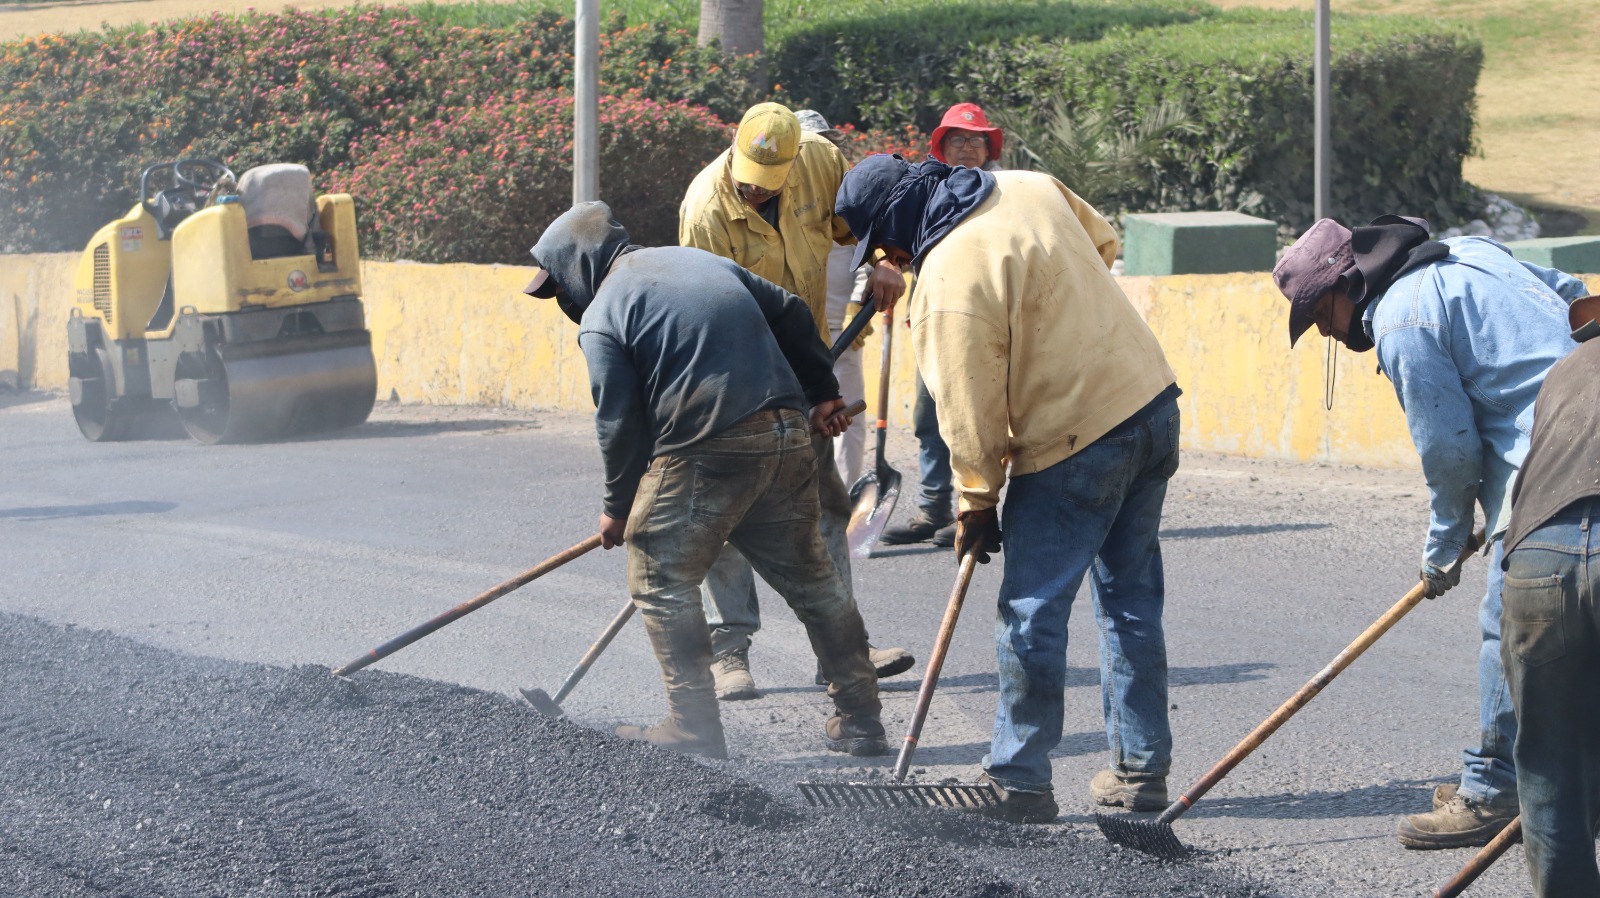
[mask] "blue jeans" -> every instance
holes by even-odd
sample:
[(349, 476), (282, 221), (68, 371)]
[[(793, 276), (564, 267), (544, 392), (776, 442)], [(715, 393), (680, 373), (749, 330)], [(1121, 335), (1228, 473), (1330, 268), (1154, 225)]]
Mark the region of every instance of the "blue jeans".
[(939, 433), (936, 403), (918, 372), (916, 379), (917, 393), (913, 410), (914, 433), (919, 442), (919, 460), (921, 487), (918, 503), (920, 508), (936, 516), (950, 513), (953, 490), (953, 481), (949, 449)]
[(1509, 556), (1505, 582), (1503, 630), (1505, 667), (1520, 726), (1514, 741), (1526, 855), (1537, 898), (1590, 898), (1600, 894), (1600, 875), (1595, 856), (1596, 821), (1600, 816), (1600, 606), (1600, 542), (1592, 530), (1600, 521), (1600, 499), (1576, 502), (1528, 535)]
[(1501, 807), (1517, 804), (1517, 776), (1512, 753), (1517, 730), (1517, 722), (1502, 663), (1501, 640), (1502, 590), (1504, 574), (1501, 567), (1503, 540), (1495, 540), (1488, 559), (1487, 591), (1480, 605), (1479, 616), (1481, 635), (1478, 671), (1480, 694), (1480, 742), (1478, 747), (1463, 751), (1463, 771), (1459, 784), (1459, 793), (1476, 802)]
[(1076, 454), (1038, 473), (1011, 478), (1002, 516), (1004, 570), (996, 631), (1001, 691), (990, 752), (982, 764), (993, 780), (1009, 790), (1039, 792), (1051, 790), (1050, 751), (1059, 743), (1063, 726), (1068, 622), (1072, 604), (1086, 573), (1090, 573), (1099, 636), (1104, 719), (1115, 771), (1125, 774), (1167, 775), (1171, 759), (1172, 739), (1167, 713), (1167, 661), (1162, 622), (1164, 583), (1158, 535), (1167, 482), (1178, 468), (1180, 421), (1175, 397), (1155, 403)]

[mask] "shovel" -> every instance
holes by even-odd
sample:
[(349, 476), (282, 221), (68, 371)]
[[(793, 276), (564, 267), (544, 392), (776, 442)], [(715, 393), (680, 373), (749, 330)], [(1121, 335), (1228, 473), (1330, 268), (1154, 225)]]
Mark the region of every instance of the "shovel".
[(560, 707), (561, 703), (571, 692), (635, 612), (636, 605), (630, 596), (621, 609), (569, 674), (553, 698), (540, 688), (519, 688), (519, 692), (536, 709), (549, 717), (561, 717), (564, 713)]
[(456, 607), (383, 643), (374, 649), (332, 672), (333, 676), (342, 677), (359, 670), (411, 644), (466, 615), (600, 546), (602, 538), (597, 534), (547, 559), (534, 567)]
[(999, 798), (993, 787), (987, 784), (939, 783), (905, 783), (913, 757), (976, 563), (976, 554), (969, 553), (961, 561), (958, 576), (941, 623), (919, 692), (909, 730), (896, 762), (892, 783), (845, 782), (800, 782), (797, 787), (810, 804), (821, 807), (942, 807), (975, 808), (998, 806)]
[(1514, 844), (1522, 840), (1522, 824), (1519, 816), (1511, 821), (1504, 829), (1475, 855), (1473, 859), (1435, 892), (1434, 898), (1455, 898), (1463, 893), (1469, 885), (1491, 866)]
[(875, 468), (864, 474), (850, 488), (852, 510), (847, 529), (847, 538), (852, 557), (869, 558), (892, 515), (900, 491), (901, 475), (886, 462), (885, 451), (893, 329), (892, 311), (884, 313), (884, 323), (877, 407)]
[[(1111, 842), (1169, 859), (1180, 859), (1188, 855), (1188, 850), (1178, 839), (1171, 824), (1257, 748), (1424, 598), (1424, 585), (1419, 582), (1293, 696), (1281, 706), (1154, 820), (1138, 820), (1127, 814), (1096, 813), (1096, 821), (1104, 836)], [(1457, 571), (1483, 543), (1485, 531), (1479, 530), (1469, 538), (1456, 563)]]

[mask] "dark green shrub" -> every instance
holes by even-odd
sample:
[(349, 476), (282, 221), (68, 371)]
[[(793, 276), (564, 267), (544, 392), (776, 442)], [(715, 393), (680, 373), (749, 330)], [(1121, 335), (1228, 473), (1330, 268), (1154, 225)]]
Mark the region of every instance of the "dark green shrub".
[(880, 14), (820, 22), (779, 37), (768, 47), (769, 69), (787, 96), (799, 105), (817, 109), (832, 121), (851, 121), (873, 127), (891, 127), (908, 121), (930, 132), (947, 106), (982, 95), (965, 94), (956, 79), (976, 47), (990, 46), (1003, 55), (1020, 42), (1025, 45), (1044, 39), (1097, 42), (1109, 34), (1193, 21), (1216, 13), (1215, 8), (1196, 0), (1165, 0), (983, 3), (970, 1), (913, 8), (889, 7)]
[[(1162, 101), (1182, 101), (1198, 131), (1160, 140), (1147, 188), (1124, 196), (1120, 211), (1236, 210), (1268, 217), (1298, 231), (1312, 221), (1313, 135), (1312, 22), (1310, 14), (1253, 12), (1219, 16), (1202, 22), (1115, 35), (1094, 43), (1040, 42), (1020, 47), (975, 47), (954, 80), (961, 95), (1025, 111), (1047, 110), (1057, 103), (1069, 113), (1103, 109), (1127, 126)], [(1449, 224), (1471, 211), (1472, 197), (1461, 176), (1462, 159), (1472, 150), (1473, 96), (1482, 58), (1481, 45), (1462, 32), (1419, 21), (1385, 17), (1335, 17), (1333, 24), (1333, 170), (1330, 214), (1346, 221), (1363, 221), (1382, 212), (1407, 211)]]

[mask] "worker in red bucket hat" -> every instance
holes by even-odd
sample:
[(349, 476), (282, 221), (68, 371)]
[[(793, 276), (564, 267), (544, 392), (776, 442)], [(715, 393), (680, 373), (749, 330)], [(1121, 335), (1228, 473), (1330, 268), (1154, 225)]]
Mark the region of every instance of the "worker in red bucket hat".
[(1003, 130), (990, 125), (983, 109), (975, 103), (958, 103), (948, 109), (932, 135), (931, 154), (940, 161), (952, 166), (965, 166), (993, 171), (999, 168), (998, 160), (1003, 148)]

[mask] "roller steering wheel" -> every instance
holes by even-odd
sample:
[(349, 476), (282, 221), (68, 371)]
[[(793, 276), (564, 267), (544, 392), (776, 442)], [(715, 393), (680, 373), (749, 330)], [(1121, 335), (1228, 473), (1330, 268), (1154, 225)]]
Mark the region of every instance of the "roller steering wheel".
[[(159, 195), (167, 194), (171, 203), (171, 195), (167, 191), (178, 191), (187, 195), (190, 203), (197, 209), (205, 203), (216, 183), (223, 178), (236, 181), (230, 169), (221, 162), (208, 159), (186, 159), (149, 166), (142, 172), (140, 180), (140, 204), (152, 217), (160, 217), (154, 202)], [(170, 181), (171, 187), (158, 186), (163, 181)]]
[(209, 192), (218, 181), (224, 177), (234, 181), (234, 175), (228, 167), (220, 162), (208, 159), (183, 159), (172, 164), (172, 174), (177, 185), (195, 191)]

